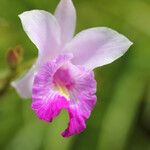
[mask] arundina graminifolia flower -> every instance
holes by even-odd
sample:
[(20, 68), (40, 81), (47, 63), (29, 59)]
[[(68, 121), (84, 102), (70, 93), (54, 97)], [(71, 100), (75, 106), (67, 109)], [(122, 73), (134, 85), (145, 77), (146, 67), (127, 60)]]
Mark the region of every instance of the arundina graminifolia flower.
[(20, 96), (24, 98), (28, 98), (32, 97), (32, 108), (36, 113), (39, 118), (45, 121), (50, 122), (58, 115), (62, 109), (66, 109), (68, 111), (70, 120), (68, 124), (68, 128), (62, 133), (62, 136), (67, 137), (77, 134), (83, 131), (86, 127), (85, 121), (88, 119), (96, 102), (96, 83), (94, 76), (93, 69), (110, 63), (123, 55), (132, 44), (127, 38), (113, 30), (105, 27), (98, 27), (85, 30), (79, 33), (73, 38), (76, 21), (76, 12), (71, 0), (61, 0), (56, 10), (54, 15), (42, 10), (34, 10), (25, 12), (20, 15), (19, 16), (21, 20), (25, 31), (31, 40), (37, 47), (39, 51), (39, 55), (36, 62), (24, 77), (16, 81), (12, 82), (12, 86), (15, 87)]

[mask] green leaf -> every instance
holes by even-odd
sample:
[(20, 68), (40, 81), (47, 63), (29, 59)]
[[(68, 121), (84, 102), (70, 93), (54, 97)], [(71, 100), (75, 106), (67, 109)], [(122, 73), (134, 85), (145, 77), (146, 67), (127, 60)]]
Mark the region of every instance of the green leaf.
[(102, 123), (102, 127), (100, 132), (99, 147), (97, 148), (104, 150), (108, 150), (113, 149), (122, 150), (125, 146), (127, 143), (128, 137), (130, 134), (130, 130), (134, 124), (134, 120), (136, 116), (141, 100), (142, 95), (144, 90), (145, 83), (141, 73), (132, 71), (127, 71), (119, 81), (117, 84), (117, 86), (111, 102), (108, 107), (104, 119)]
[(0, 148), (4, 147), (13, 137), (16, 132), (22, 125), (23, 121), (22, 118), (22, 114), (21, 107), (22, 109), (22, 104), (20, 100), (21, 99), (16, 98), (16, 95), (10, 91), (7, 94), (2, 97), (1, 96), (0, 103), (0, 117), (1, 121), (0, 126)]
[(41, 148), (42, 142), (43, 142), (46, 129), (46, 127), (45, 123), (42, 122), (38, 120), (34, 120), (34, 121), (29, 122), (26, 124), (19, 130), (18, 131), (12, 140), (8, 145), (6, 149), (7, 150), (37, 150)]

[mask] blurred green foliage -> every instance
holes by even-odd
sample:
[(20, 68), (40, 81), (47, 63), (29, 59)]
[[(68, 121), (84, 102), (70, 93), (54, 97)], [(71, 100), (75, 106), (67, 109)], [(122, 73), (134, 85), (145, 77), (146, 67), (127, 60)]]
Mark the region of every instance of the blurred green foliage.
[[(59, 117), (55, 119), (52, 124), (45, 123), (37, 119), (30, 106), (31, 104), (31, 100), (24, 101), (19, 98), (14, 89), (10, 88), (8, 92), (0, 98), (0, 149), (3, 150), (150, 150), (150, 18), (150, 1), (148, 0), (94, 0), (74, 0), (74, 3), (77, 10), (78, 20), (76, 33), (86, 28), (97, 26), (106, 26), (114, 29), (127, 36), (134, 44), (126, 54), (120, 59), (111, 64), (95, 70), (96, 78), (98, 83), (97, 88), (97, 104), (90, 118), (87, 122), (87, 128), (84, 132), (69, 139), (65, 139), (60, 136), (61, 131), (67, 126), (68, 118), (67, 114), (64, 110)], [(27, 62), (37, 56), (37, 50), (35, 47), (27, 37), (23, 30), (17, 15), (24, 11), (34, 9), (42, 9), (53, 12), (59, 0), (0, 0), (0, 78), (8, 68), (5, 62), (5, 54), (7, 49), (20, 44), (24, 49), (24, 62)]]

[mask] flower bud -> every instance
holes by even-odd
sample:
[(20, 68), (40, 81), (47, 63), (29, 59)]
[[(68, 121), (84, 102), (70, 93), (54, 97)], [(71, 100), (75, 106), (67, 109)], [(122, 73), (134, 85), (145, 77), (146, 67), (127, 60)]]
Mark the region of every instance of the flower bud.
[(8, 49), (6, 56), (6, 61), (9, 66), (11, 69), (15, 69), (17, 66), (18, 65), (19, 65), (22, 60), (22, 55), (23, 51), (21, 47), (20, 46), (16, 46), (18, 47)]

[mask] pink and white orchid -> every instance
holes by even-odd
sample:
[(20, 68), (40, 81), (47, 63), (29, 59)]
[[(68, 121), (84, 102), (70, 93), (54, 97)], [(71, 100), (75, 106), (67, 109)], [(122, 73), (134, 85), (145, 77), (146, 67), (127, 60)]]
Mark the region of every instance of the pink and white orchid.
[(86, 127), (85, 121), (88, 119), (96, 102), (96, 82), (94, 78), (94, 74), (92, 70), (96, 68), (110, 63), (123, 55), (132, 44), (126, 37), (106, 27), (98, 27), (85, 30), (73, 37), (75, 29), (76, 19), (76, 12), (71, 0), (61, 0), (56, 10), (54, 15), (42, 10), (34, 10), (25, 12), (19, 15), (25, 31), (33, 43), (35, 44), (39, 51), (39, 55), (36, 62), (24, 77), (16, 81), (12, 82), (12, 86), (16, 89), (20, 96), (24, 98), (32, 98), (32, 108), (36, 113), (39, 118), (45, 121), (50, 122), (60, 113), (62, 109), (66, 109), (68, 111), (70, 120), (67, 129), (62, 134), (62, 136), (67, 137), (77, 134), (83, 131)]

